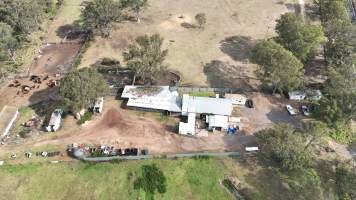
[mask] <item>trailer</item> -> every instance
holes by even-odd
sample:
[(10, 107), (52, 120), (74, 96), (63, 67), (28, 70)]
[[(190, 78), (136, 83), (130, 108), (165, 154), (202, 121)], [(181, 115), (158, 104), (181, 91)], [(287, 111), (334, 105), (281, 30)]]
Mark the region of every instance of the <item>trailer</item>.
[(51, 116), (48, 126), (46, 128), (47, 131), (50, 132), (54, 132), (58, 130), (59, 130), (60, 127), (62, 122), (62, 118), (63, 110), (61, 109), (56, 109), (51, 115)]

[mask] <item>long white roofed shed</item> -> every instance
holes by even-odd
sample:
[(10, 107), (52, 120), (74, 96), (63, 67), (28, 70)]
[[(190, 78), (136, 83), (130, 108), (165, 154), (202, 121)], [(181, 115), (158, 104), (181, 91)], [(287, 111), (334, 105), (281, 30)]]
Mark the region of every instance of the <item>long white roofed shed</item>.
[(168, 86), (125, 86), (125, 87), (121, 96), (123, 98), (128, 98), (127, 106), (131, 107), (135, 107), (151, 109), (168, 111), (173, 112), (181, 112), (181, 100), (177, 91), (171, 91)]

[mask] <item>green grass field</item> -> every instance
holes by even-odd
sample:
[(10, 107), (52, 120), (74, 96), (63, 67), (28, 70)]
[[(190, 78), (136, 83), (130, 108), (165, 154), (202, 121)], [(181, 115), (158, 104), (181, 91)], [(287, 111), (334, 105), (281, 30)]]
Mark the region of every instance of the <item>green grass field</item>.
[(44, 199), (48, 200), (53, 199), (121, 199), (125, 200), (132, 199), (137, 199), (139, 192), (134, 190), (132, 182), (128, 178), (128, 174), (137, 171), (142, 165), (147, 164), (156, 163), (163, 171), (167, 179), (167, 192), (163, 195), (155, 195), (155, 199), (165, 199), (169, 200), (174, 199), (212, 199), (217, 200), (234, 199), (220, 184), (219, 180), (223, 178), (225, 173), (227, 173), (227, 168), (217, 159), (181, 159), (179, 160), (161, 160), (139, 161), (133, 161), (117, 163), (111, 163), (89, 164), (77, 162), (54, 164), (44, 164), (6, 165), (0, 168), (0, 199), (32, 199), (37, 200)]

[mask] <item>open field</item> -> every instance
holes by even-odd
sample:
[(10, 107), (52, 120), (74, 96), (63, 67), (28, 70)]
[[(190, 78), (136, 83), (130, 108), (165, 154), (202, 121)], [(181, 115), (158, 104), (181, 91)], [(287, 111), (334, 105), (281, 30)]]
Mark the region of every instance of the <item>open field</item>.
[[(133, 181), (128, 178), (130, 174), (135, 172), (143, 165), (155, 163), (163, 172), (167, 179), (167, 192), (163, 195), (156, 195), (154, 199), (196, 200), (200, 199), (223, 200), (234, 199), (219, 182), (227, 175), (237, 177), (241, 182), (242, 190), (248, 199), (259, 200), (298, 200), (300, 199), (315, 200), (315, 193), (302, 194), (295, 192), (285, 184), (284, 180), (274, 171), (258, 164), (254, 158), (199, 158), (195, 159), (178, 159), (172, 160), (160, 159), (137, 161), (126, 161), (118, 163), (101, 163), (93, 164), (77, 162), (64, 162), (56, 164), (42, 163), (36, 163), (21, 165), (5, 165), (0, 168), (0, 199), (25, 199), (42, 200), (63, 199), (67, 200), (74, 199), (110, 199), (121, 200), (137, 199), (139, 193), (133, 189)], [(326, 196), (332, 191), (326, 191)]]
[[(139, 24), (132, 22), (119, 23), (109, 39), (104, 39), (97, 37), (96, 40), (84, 55), (81, 65), (81, 67), (87, 66), (104, 57), (115, 58), (122, 61), (122, 52), (126, 50), (129, 44), (133, 42), (136, 37), (145, 34), (153, 34), (158, 33), (166, 39), (164, 45), (169, 51), (166, 61), (170, 69), (178, 71), (182, 74), (183, 83), (189, 85), (211, 85), (215, 87), (241, 87), (241, 82), (233, 79), (244, 77), (254, 77), (253, 73), (255, 66), (247, 63), (248, 53), (252, 45), (257, 40), (273, 36), (274, 32), (275, 20), (283, 13), (290, 11), (294, 11), (294, 3), (291, 7), (290, 3), (295, 1), (265, 0), (211, 0), (207, 3), (201, 0), (167, 0), (163, 1), (159, 0), (151, 0), (150, 5), (147, 9), (143, 11), (143, 21)], [(197, 25), (194, 18), (197, 13), (205, 13), (207, 17), (207, 23), (204, 29), (192, 28), (188, 28), (183, 24)], [(213, 61), (224, 64), (222, 66), (212, 65)], [(236, 76), (232, 76), (230, 72), (237, 72)]]
[(169, 200), (174, 199), (198, 199), (225, 200), (233, 198), (224, 188), (220, 186), (219, 181), (227, 171), (226, 167), (220, 165), (218, 161), (212, 159), (204, 160), (184, 159), (186, 160), (161, 160), (113, 163), (103, 163), (94, 165), (76, 162), (55, 164), (32, 164), (12, 166), (7, 166), (0, 169), (0, 199), (23, 199), (44, 200), (61, 199), (65, 200), (76, 199), (110, 199), (121, 200), (137, 199), (138, 192), (133, 190), (133, 183), (128, 179), (129, 173), (136, 172), (143, 164), (157, 163), (164, 173), (167, 179), (167, 192), (163, 195), (155, 195), (156, 199), (165, 199)]

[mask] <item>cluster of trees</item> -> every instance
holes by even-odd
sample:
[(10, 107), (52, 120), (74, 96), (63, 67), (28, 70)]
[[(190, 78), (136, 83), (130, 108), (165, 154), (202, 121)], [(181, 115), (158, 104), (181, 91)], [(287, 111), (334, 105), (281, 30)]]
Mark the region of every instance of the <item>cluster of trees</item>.
[(302, 130), (296, 130), (293, 126), (286, 124), (279, 124), (272, 128), (263, 130), (257, 133), (256, 136), (263, 151), (261, 153), (263, 157), (269, 160), (274, 162), (281, 170), (285, 171), (300, 170), (309, 167), (310, 163), (313, 158), (313, 149), (323, 144), (324, 138), (328, 132), (328, 128), (324, 123), (320, 122), (313, 122), (305, 125)]
[(277, 20), (276, 31), (279, 35), (275, 38), (262, 41), (256, 45), (252, 52), (251, 60), (260, 66), (259, 70), (257, 70), (257, 74), (264, 85), (271, 86), (273, 87), (273, 94), (277, 91), (281, 93), (287, 91), (295, 90), (304, 86), (304, 64), (308, 62), (314, 56), (317, 49), (326, 41), (323, 32), (323, 28), (319, 25), (312, 25), (307, 23), (299, 16), (293, 13), (287, 13), (282, 15), (280, 19)]
[(327, 63), (327, 71), (328, 79), (325, 84), (325, 96), (320, 102), (317, 109), (318, 115), (321, 119), (328, 123), (329, 126), (334, 128), (332, 135), (334, 138), (344, 142), (351, 142), (356, 139), (355, 135), (350, 128), (350, 123), (352, 119), (356, 119), (356, 61), (355, 57), (356, 49), (356, 27), (351, 21), (349, 14), (348, 8), (344, 0), (320, 0), (315, 2), (319, 9), (320, 15), (325, 34), (328, 40), (325, 45), (325, 56)]
[(324, 54), (327, 65), (327, 80), (324, 85), (324, 96), (321, 101), (317, 104), (316, 114), (334, 130), (331, 134), (336, 139), (343, 142), (351, 142), (356, 139), (355, 135), (350, 128), (350, 123), (352, 119), (356, 119), (356, 68), (355, 64), (356, 58), (355, 54), (356, 48), (356, 26), (352, 23), (347, 6), (344, 0), (320, 0), (315, 2), (319, 9), (322, 25), (312, 25), (303, 21), (302, 18), (292, 13), (283, 14), (277, 21), (276, 30), (278, 36), (271, 39), (262, 41), (256, 45), (252, 52), (251, 60), (260, 66), (257, 75), (264, 85), (273, 86), (273, 94), (277, 91), (281, 93), (297, 89), (301, 89), (304, 85), (304, 67), (315, 55), (315, 53), (323, 44), (324, 48)]
[(62, 81), (59, 90), (59, 94), (63, 99), (64, 107), (74, 113), (81, 111), (80, 110), (88, 108), (93, 105), (98, 98), (103, 96), (108, 91), (108, 87), (105, 80), (101, 74), (95, 69), (91, 68), (84, 68), (68, 73), (66, 77)]
[(317, 199), (318, 195), (320, 195), (320, 178), (315, 170), (312, 166), (312, 162), (314, 158), (314, 149), (322, 144), (326, 131), (326, 126), (321, 123), (313, 123), (307, 125), (303, 130), (296, 130), (293, 126), (285, 124), (276, 125), (275, 127), (263, 130), (256, 134), (257, 138), (262, 150), (260, 156), (261, 161), (270, 165), (275, 169), (277, 174), (282, 177), (284, 180), (294, 192), (300, 193), (301, 196), (308, 193), (308, 191), (314, 191), (313, 196)]
[(16, 58), (16, 52), (23, 44), (27, 42), (27, 36), (32, 32), (40, 29), (41, 21), (47, 16), (52, 15), (58, 8), (61, 4), (62, 1), (50, 0), (4, 0), (0, 2), (0, 79), (7, 77), (8, 73), (15, 70)]
[(150, 36), (146, 35), (136, 38), (136, 42), (130, 45), (128, 51), (123, 53), (124, 60), (126, 61), (128, 67), (132, 69), (135, 73), (133, 84), (135, 82), (136, 76), (140, 78), (143, 82), (145, 84), (148, 78), (151, 82), (158, 78), (162, 76), (162, 75), (166, 70), (168, 66), (164, 64), (164, 60), (167, 55), (168, 50), (162, 50), (163, 39), (160, 35), (156, 34)]
[(110, 37), (110, 32), (113, 26), (113, 23), (122, 21), (124, 18), (124, 12), (129, 10), (134, 12), (136, 16), (137, 21), (140, 22), (140, 14), (143, 9), (148, 6), (148, 0), (118, 0), (120, 1), (112, 0), (95, 0), (88, 2), (81, 14), (81, 18), (85, 29), (94, 33), (94, 34), (98, 34), (104, 37)]

